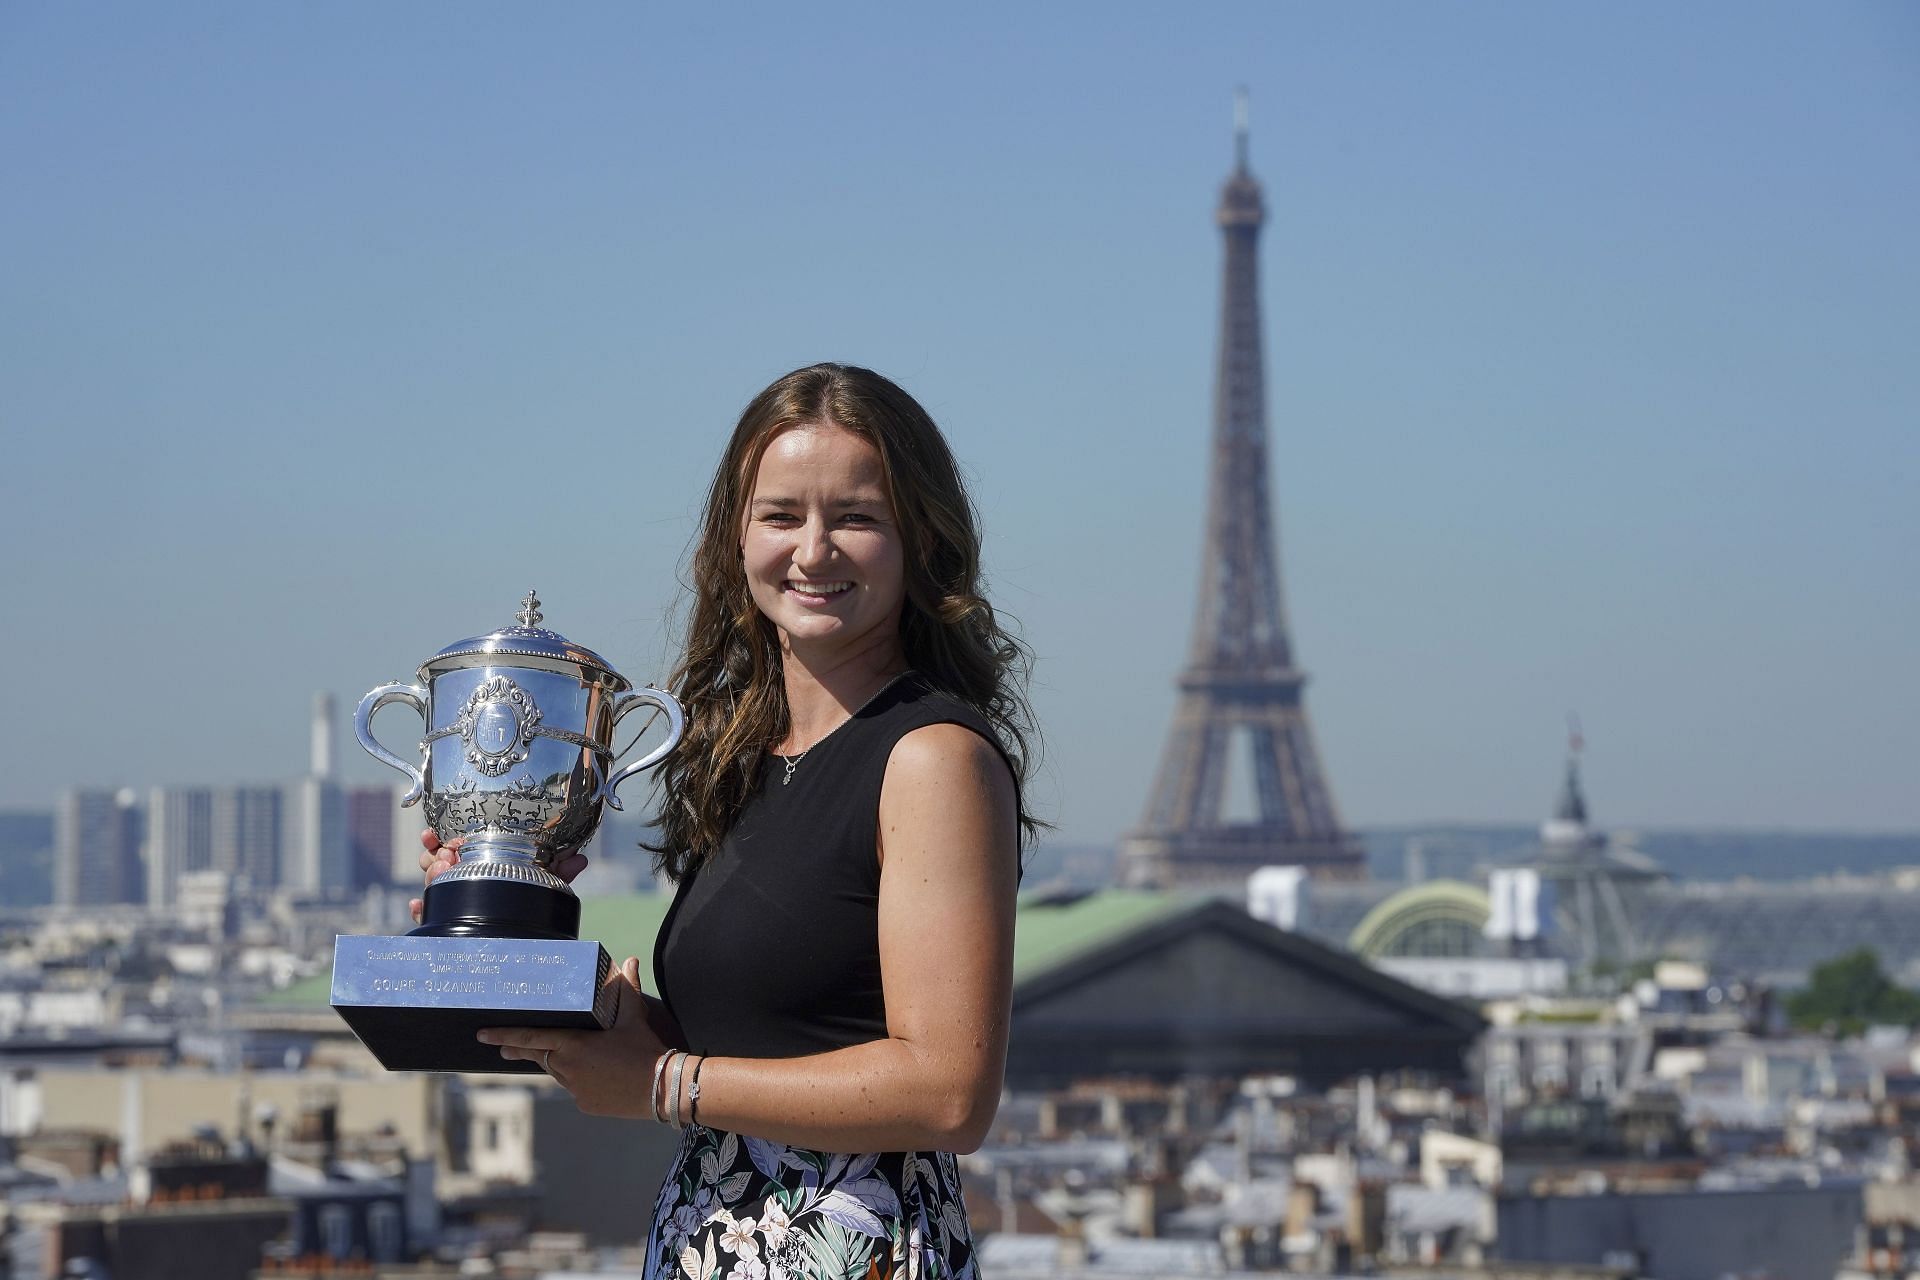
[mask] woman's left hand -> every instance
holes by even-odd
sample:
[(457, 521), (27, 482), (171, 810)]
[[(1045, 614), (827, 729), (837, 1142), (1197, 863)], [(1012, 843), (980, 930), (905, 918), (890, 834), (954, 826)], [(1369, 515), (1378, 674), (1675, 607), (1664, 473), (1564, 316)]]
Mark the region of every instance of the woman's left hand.
[(650, 1026), (642, 993), (638, 958), (628, 957), (607, 982), (623, 985), (613, 1026), (602, 1032), (547, 1028), (485, 1028), (477, 1034), (481, 1042), (500, 1046), (503, 1059), (535, 1062), (572, 1094), (582, 1113), (642, 1119), (653, 1119), (650, 1092), (655, 1061), (669, 1048)]

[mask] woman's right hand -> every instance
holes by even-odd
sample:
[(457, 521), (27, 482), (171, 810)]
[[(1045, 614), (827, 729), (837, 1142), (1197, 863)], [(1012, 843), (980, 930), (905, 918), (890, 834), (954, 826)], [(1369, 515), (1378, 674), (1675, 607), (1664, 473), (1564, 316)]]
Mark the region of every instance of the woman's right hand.
[[(458, 849), (465, 842), (458, 838), (443, 845), (434, 830), (428, 827), (421, 835), (423, 851), (420, 857), (420, 866), (426, 882), (429, 886), (435, 877), (460, 862)], [(572, 851), (558, 857), (551, 868), (553, 873), (570, 883), (589, 865), (589, 860), (580, 852)], [(424, 906), (424, 898), (410, 899), (409, 909), (415, 924), (421, 923)]]
[[(462, 842), (460, 838), (443, 845), (432, 827), (422, 831), (421, 840), (423, 850), (419, 860), (426, 884), (430, 885), (435, 877), (459, 862), (458, 850)], [(424, 898), (410, 899), (409, 907), (412, 918), (416, 924), (421, 923), (424, 906)]]

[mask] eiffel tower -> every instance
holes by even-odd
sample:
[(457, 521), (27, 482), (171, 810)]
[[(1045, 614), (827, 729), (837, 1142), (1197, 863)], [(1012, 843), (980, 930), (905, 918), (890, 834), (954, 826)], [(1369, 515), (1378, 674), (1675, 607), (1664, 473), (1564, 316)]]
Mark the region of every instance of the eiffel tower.
[[(1224, 186), (1216, 218), (1225, 242), (1224, 283), (1214, 397), (1212, 458), (1202, 585), (1187, 666), (1178, 678), (1179, 701), (1144, 819), (1121, 843), (1118, 879), (1126, 886), (1163, 888), (1238, 885), (1262, 865), (1298, 865), (1320, 878), (1364, 879), (1364, 854), (1341, 824), (1322, 770), (1301, 695), (1306, 676), (1295, 665), (1281, 598), (1268, 487), (1265, 392), (1258, 287), (1258, 238), (1265, 214), (1261, 187), (1248, 171), (1246, 107), (1244, 95), (1236, 97), (1236, 167)], [(1230, 757), (1237, 744), (1250, 750), (1257, 820), (1231, 820), (1225, 809)]]

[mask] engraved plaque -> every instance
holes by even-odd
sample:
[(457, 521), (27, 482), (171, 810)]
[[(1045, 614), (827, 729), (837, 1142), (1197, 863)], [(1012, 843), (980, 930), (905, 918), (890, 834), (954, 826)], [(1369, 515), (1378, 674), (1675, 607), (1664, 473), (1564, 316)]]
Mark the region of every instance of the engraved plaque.
[(397, 1070), (539, 1073), (539, 1063), (502, 1060), (497, 1046), (479, 1044), (474, 1035), (482, 1027), (533, 1026), (603, 1029), (614, 1020), (620, 984), (607, 985), (612, 960), (600, 944), (593, 941), (475, 937), (343, 936), (337, 937), (331, 1003), (384, 1067)]

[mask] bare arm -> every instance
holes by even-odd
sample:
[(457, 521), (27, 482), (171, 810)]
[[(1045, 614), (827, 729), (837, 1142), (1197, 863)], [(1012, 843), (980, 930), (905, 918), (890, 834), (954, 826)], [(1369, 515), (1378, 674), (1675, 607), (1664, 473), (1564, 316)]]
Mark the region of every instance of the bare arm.
[(956, 724), (927, 726), (903, 737), (889, 758), (879, 809), (879, 945), (888, 1027), (886, 1039), (799, 1059), (710, 1058), (702, 1067), (699, 1118), (703, 1124), (803, 1147), (831, 1151), (974, 1150), (984, 1138), (998, 1104), (1005, 1063), (1011, 987), (1013, 926), (1017, 879), (1017, 811), (1013, 778), (999, 754), (976, 734)]
[[(1012, 776), (997, 751), (970, 730), (952, 724), (921, 727), (901, 739), (889, 759), (877, 818), (881, 868), (877, 931), (889, 1033), (886, 1038), (826, 1053), (791, 1059), (706, 1058), (700, 1069), (699, 1119), (704, 1125), (801, 1147), (826, 1151), (975, 1150), (990, 1127), (1002, 1087), (1010, 1010), (1014, 911), (1018, 877), (1017, 806)], [(649, 1001), (624, 1000), (612, 1029), (602, 1032), (523, 1028), (487, 1028), (479, 1039), (502, 1046), (503, 1057), (540, 1062), (589, 1113), (650, 1119), (653, 1069), (673, 1040)], [(610, 980), (639, 988), (639, 961), (630, 958)], [(679, 1094), (686, 1099), (693, 1075), (686, 1073)]]

